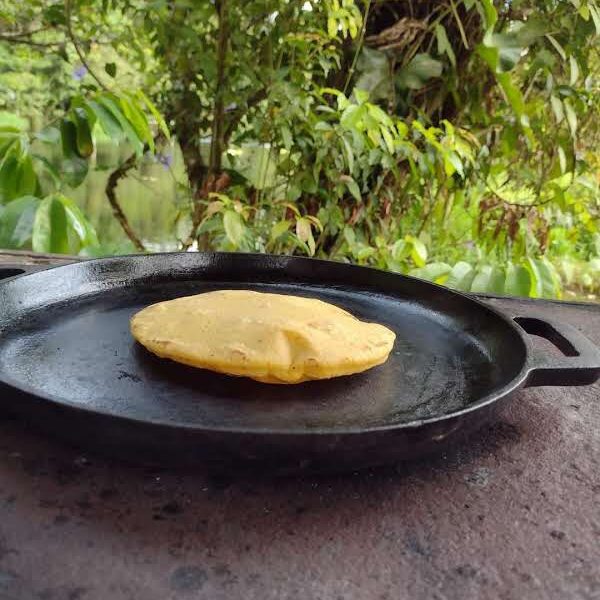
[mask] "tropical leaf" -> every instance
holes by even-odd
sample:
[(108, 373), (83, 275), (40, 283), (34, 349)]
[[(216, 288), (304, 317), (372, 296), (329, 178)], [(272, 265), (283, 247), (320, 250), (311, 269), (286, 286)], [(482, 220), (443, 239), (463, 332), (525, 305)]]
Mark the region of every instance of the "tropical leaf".
[(416, 277), (440, 284), (445, 282), (449, 274), (452, 270), (452, 267), (446, 263), (440, 262), (433, 262), (435, 263), (430, 263), (423, 267), (412, 270), (408, 273), (412, 276)]
[(276, 222), (273, 226), (271, 230), (271, 240), (274, 241), (280, 238), (284, 233), (288, 232), (291, 225), (291, 221), (287, 220), (283, 220)]
[(237, 248), (242, 244), (245, 232), (245, 226), (240, 214), (234, 210), (226, 210), (223, 215), (223, 224), (226, 235), (230, 242)]
[(70, 248), (69, 246), (68, 227), (66, 211), (63, 205), (57, 197), (52, 196), (42, 200), (36, 212), (33, 225), (32, 238), (32, 249), (37, 252), (54, 253), (69, 253)]
[(454, 289), (465, 291), (469, 291), (476, 272), (472, 265), (464, 261), (460, 261), (454, 265), (445, 282), (445, 285)]
[(532, 290), (532, 279), (529, 271), (523, 266), (510, 263), (507, 268), (507, 271), (504, 290), (507, 295), (516, 296), (529, 296)]
[(33, 226), (37, 209), (40, 203), (40, 199), (32, 196), (25, 196), (9, 202), (5, 207), (0, 207), (0, 248), (13, 249), (19, 249), (31, 246), (31, 242)]
[(396, 82), (399, 87), (415, 90), (421, 89), (425, 85), (429, 79), (438, 77), (442, 74), (443, 66), (441, 62), (433, 58), (428, 53), (419, 53), (410, 62), (397, 73), (396, 78)]
[(505, 275), (499, 267), (486, 265), (477, 270), (472, 282), (470, 290), (475, 293), (504, 294)]

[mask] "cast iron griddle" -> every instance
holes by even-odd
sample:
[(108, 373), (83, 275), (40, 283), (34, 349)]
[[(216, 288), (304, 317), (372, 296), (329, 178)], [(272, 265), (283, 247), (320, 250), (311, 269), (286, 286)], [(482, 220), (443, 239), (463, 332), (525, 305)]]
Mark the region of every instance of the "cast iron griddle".
[[(276, 471), (355, 468), (411, 457), (440, 448), (453, 436), (471, 430), (489, 418), (499, 399), (526, 383), (581, 384), (593, 382), (600, 372), (599, 350), (574, 330), (561, 334), (556, 328), (535, 319), (520, 320), (531, 331), (549, 337), (571, 357), (541, 361), (532, 354), (521, 328), (510, 319), (469, 298), (423, 281), (371, 269), (303, 258), (236, 254), (186, 254), (119, 257), (73, 264), (18, 277), (0, 284), (0, 382), (3, 386), (0, 405), (27, 418), (30, 422), (66, 439), (133, 461), (216, 466), (251, 465)], [(321, 298), (344, 308), (360, 318), (381, 323), (396, 331), (397, 342), (387, 363), (360, 375), (290, 386), (261, 384), (244, 378), (233, 378), (181, 365), (152, 356), (130, 336), (129, 319), (136, 311), (154, 302), (216, 289), (248, 289)]]

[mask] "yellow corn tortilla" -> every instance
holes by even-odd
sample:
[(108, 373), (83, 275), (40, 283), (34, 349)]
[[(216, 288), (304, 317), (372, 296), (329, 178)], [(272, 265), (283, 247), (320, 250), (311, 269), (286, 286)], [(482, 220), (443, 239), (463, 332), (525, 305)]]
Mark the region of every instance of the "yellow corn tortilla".
[(394, 344), (396, 334), (382, 325), (361, 321), (343, 309), (317, 299), (244, 290), (220, 290), (158, 303), (145, 308), (133, 316), (130, 324), (133, 337), (153, 354), (191, 366), (236, 376), (245, 376), (264, 383), (292, 384), (315, 379), (325, 379), (361, 372), (386, 362)]

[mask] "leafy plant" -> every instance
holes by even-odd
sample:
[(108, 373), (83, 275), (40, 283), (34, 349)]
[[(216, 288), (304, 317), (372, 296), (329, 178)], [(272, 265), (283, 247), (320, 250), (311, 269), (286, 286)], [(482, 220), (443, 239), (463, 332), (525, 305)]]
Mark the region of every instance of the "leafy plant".
[[(109, 136), (118, 143), (125, 143), (132, 151), (130, 162), (141, 159), (145, 152), (155, 152), (154, 134), (146, 110), (156, 114), (158, 125), (164, 135), (169, 135), (166, 127), (153, 105), (141, 92), (116, 94), (109, 92), (99, 92), (88, 97), (76, 96), (72, 98), (69, 109), (58, 119), (36, 133), (29, 132), (27, 122), (9, 113), (0, 116), (0, 246), (12, 248), (31, 248), (38, 252), (76, 253), (99, 247), (97, 234), (78, 206), (65, 193), (66, 189), (79, 186), (86, 177), (99, 135)], [(48, 146), (53, 149), (59, 148), (61, 153), (48, 155), (45, 150)], [(121, 211), (115, 199), (113, 208), (117, 212)]]
[[(564, 284), (591, 291), (597, 274), (590, 266), (599, 256), (598, 107), (600, 10), (596, 0), (540, 1), (444, 0), (440, 2), (345, 0), (225, 0), (147, 4), (134, 0), (69, 0), (62, 2), (1, 5), (0, 65), (11, 62), (9, 48), (18, 48), (17, 62), (33, 57), (35, 64), (51, 64), (46, 79), (36, 70), (29, 103), (9, 98), (0, 130), (0, 245), (96, 254), (102, 252), (82, 213), (76, 214), (68, 200), (71, 189), (81, 186), (94, 164), (99, 139), (112, 141), (124, 151), (106, 183), (106, 197), (127, 241), (140, 252), (148, 248), (117, 203), (118, 183), (154, 156), (172, 177), (173, 153), (164, 145), (170, 129), (185, 161), (187, 180), (177, 182), (182, 201), (176, 226), (181, 249), (213, 249), (305, 254), (375, 266), (421, 277), (465, 291), (558, 297)], [(44, 98), (37, 81), (46, 82), (53, 98)], [(51, 114), (52, 123), (43, 127), (38, 113)], [(148, 96), (128, 91), (143, 86)], [(250, 169), (243, 161), (256, 156)]]

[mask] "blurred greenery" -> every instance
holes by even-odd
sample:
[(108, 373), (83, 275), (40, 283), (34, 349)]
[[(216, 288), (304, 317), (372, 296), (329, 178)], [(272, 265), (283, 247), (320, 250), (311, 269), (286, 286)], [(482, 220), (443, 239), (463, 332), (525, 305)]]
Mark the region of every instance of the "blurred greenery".
[(595, 0), (450, 0), (414, 2), (407, 0), (213, 0), (143, 2), (139, 0), (28, 0), (20, 4), (0, 0), (0, 246), (98, 256), (140, 251), (213, 249), (302, 254), (358, 263), (414, 275), (462, 290), (537, 297), (594, 298), (600, 291), (600, 128), (598, 123), (600, 58), (600, 9)]

